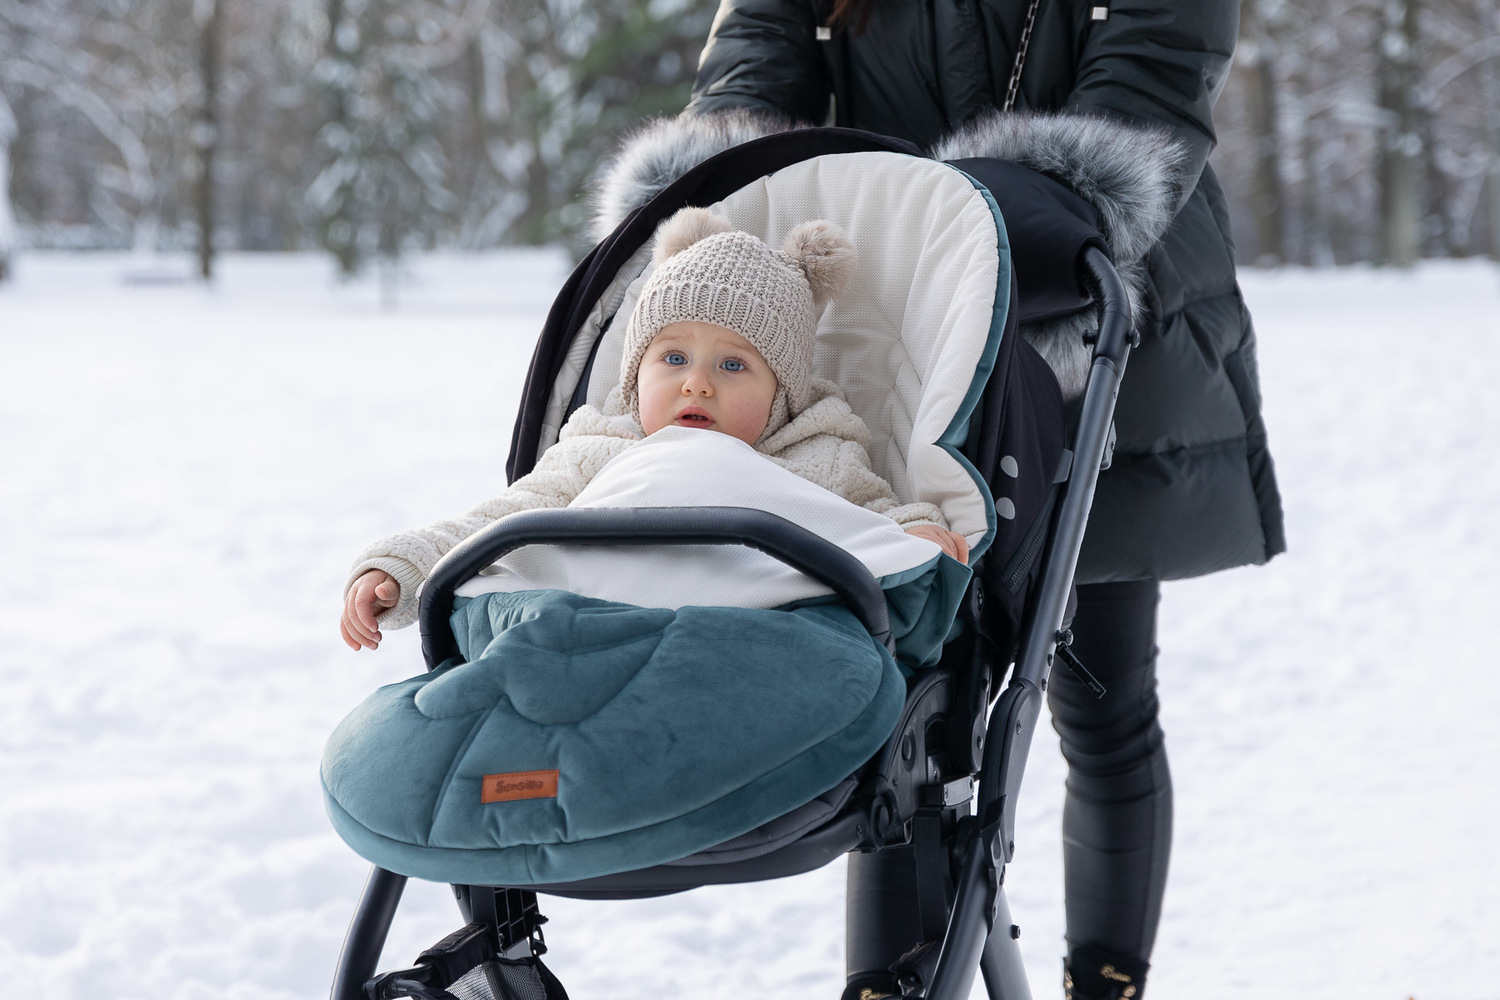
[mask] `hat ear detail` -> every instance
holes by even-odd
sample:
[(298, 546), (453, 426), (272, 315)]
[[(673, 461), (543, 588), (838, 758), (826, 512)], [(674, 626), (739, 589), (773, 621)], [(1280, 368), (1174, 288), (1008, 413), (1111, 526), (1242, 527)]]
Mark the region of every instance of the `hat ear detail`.
[(656, 243), (653, 253), (653, 262), (659, 264), (707, 237), (732, 231), (732, 227), (728, 220), (706, 208), (696, 207), (686, 207), (678, 211), (661, 223), (656, 234)]
[(815, 306), (821, 308), (825, 302), (838, 299), (846, 289), (853, 275), (856, 254), (852, 242), (841, 228), (828, 220), (814, 220), (797, 225), (790, 231), (782, 248), (783, 252), (793, 258), (805, 273), (813, 294)]

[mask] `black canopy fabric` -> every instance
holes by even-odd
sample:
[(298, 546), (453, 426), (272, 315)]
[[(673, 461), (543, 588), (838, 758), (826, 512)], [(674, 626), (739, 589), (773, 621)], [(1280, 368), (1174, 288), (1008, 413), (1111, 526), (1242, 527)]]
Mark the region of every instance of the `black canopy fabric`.
[(1094, 246), (1108, 253), (1108, 247), (1100, 231), (1098, 213), (1092, 205), (1060, 182), (1019, 164), (989, 158), (970, 158), (947, 161), (985, 186), (995, 199), (1005, 223), (1018, 290), (1019, 322), (1025, 324), (1068, 316), (1092, 307), (1091, 296), (1077, 278), (1079, 260), (1085, 247)]

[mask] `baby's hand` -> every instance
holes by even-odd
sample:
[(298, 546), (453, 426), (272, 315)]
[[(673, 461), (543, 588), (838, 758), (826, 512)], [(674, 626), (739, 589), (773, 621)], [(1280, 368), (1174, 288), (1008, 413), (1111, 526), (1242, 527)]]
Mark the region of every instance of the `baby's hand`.
[(955, 532), (932, 525), (920, 525), (905, 530), (910, 534), (933, 542), (939, 545), (945, 553), (961, 563), (967, 564), (969, 551), (968, 544), (964, 536)]
[(377, 625), (377, 614), (397, 605), (400, 595), (400, 585), (391, 575), (380, 570), (369, 570), (360, 576), (348, 592), (340, 624), (343, 639), (355, 652), (364, 647), (375, 650), (383, 637)]

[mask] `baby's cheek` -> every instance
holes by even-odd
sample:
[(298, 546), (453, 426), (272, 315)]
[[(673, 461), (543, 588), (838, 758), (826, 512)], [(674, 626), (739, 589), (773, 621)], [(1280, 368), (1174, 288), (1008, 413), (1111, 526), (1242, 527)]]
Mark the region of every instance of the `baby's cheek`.
[(659, 396), (644, 379), (639, 379), (637, 385), (637, 406), (643, 431), (648, 435), (666, 426), (667, 421), (663, 420), (660, 413), (661, 407)]

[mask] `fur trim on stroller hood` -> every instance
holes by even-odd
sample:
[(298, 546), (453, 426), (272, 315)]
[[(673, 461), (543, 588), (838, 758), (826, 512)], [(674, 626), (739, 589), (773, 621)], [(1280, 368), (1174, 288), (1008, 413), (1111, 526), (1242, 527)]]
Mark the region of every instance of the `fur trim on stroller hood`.
[(775, 116), (743, 109), (706, 115), (686, 115), (651, 119), (625, 136), (617, 153), (606, 163), (595, 185), (593, 235), (600, 242), (630, 214), (699, 163), (724, 150), (762, 136), (806, 126)]
[[(1186, 154), (1166, 130), (1089, 115), (1033, 113), (1008, 115), (997, 112), (977, 119), (937, 144), (931, 154), (938, 159), (989, 157), (1023, 164), (1066, 184), (1098, 210), (1102, 230), (1137, 315), (1141, 313), (1148, 276), (1145, 258), (1171, 223), (1181, 199), (1179, 173)], [(644, 204), (684, 173), (723, 150), (761, 136), (800, 127), (787, 119), (746, 110), (654, 119), (626, 137), (618, 154), (605, 167), (596, 188), (594, 228), (595, 239), (603, 239), (633, 210)], [(1096, 316), (1086, 313), (1023, 326), (1021, 331), (1056, 372), (1066, 399), (1078, 396), (1086, 382), (1091, 354), (1082, 337), (1096, 327)]]
[(936, 159), (948, 160), (969, 157), (987, 157), (1021, 164), (1064, 183), (1099, 211), (1102, 230), (1117, 266), (1142, 260), (1169, 227), (1178, 206), (1180, 189), (1178, 177), (1186, 153), (1166, 130), (1126, 123), (1098, 116), (1063, 114), (994, 114), (978, 118), (938, 144), (932, 152)]
[[(978, 118), (935, 146), (932, 154), (940, 160), (985, 157), (1018, 163), (1061, 182), (1091, 204), (1099, 214), (1100, 228), (1128, 295), (1133, 315), (1141, 318), (1148, 281), (1147, 256), (1171, 224), (1180, 201), (1179, 173), (1187, 153), (1166, 130), (1130, 124), (1098, 116), (1058, 114), (1004, 114), (998, 112)], [(1037, 323), (1022, 324), (1021, 332), (1056, 373), (1065, 399), (1080, 397), (1087, 382), (1093, 352), (1082, 339), (1097, 329), (1097, 316), (1091, 311)]]

